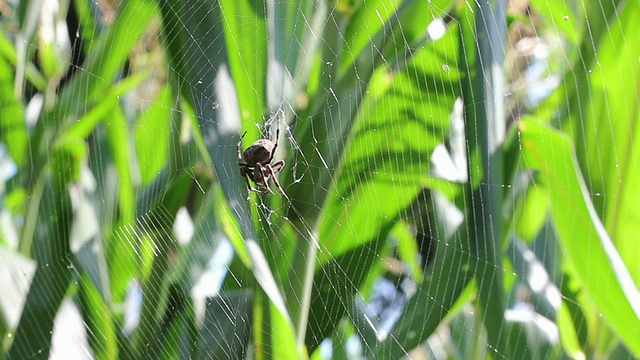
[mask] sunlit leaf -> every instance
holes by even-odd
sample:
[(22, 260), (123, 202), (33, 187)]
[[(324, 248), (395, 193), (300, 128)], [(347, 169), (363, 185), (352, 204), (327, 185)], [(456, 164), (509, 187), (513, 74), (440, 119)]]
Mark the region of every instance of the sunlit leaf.
[(170, 133), (180, 131), (171, 127), (172, 107), (175, 101), (170, 88), (164, 87), (159, 92), (157, 96), (147, 109), (144, 109), (136, 124), (134, 135), (137, 158), (140, 170), (141, 182), (142, 186), (149, 184), (151, 180), (155, 177), (166, 164), (169, 153), (170, 137)]
[(23, 106), (15, 97), (13, 89), (13, 84), (14, 80), (13, 71), (9, 64), (1, 54), (0, 56), (0, 107), (2, 110), (0, 113), (0, 138), (5, 145), (14, 162), (19, 165), (23, 164), (25, 157), (27, 144), (27, 132)]
[(600, 311), (618, 334), (635, 353), (640, 353), (640, 346), (636, 340), (640, 334), (640, 304), (638, 300), (638, 291), (623, 261), (597, 215), (588, 195), (568, 138), (559, 133), (533, 121), (520, 121), (519, 127), (522, 135), (523, 154), (525, 165), (540, 172), (540, 182), (549, 193), (554, 223), (567, 257), (570, 261), (589, 296), (595, 303)]
[(580, 129), (575, 140), (581, 168), (585, 175), (585, 181), (589, 189), (599, 215), (622, 257), (635, 282), (636, 286), (640, 286), (640, 266), (635, 255), (638, 251), (637, 233), (640, 233), (640, 222), (633, 220), (640, 218), (640, 211), (635, 201), (640, 197), (640, 171), (636, 165), (640, 159), (640, 107), (637, 100), (640, 93), (640, 81), (638, 75), (640, 71), (640, 48), (633, 46), (627, 46), (629, 34), (633, 33), (635, 21), (640, 15), (640, 3), (630, 2), (620, 9), (617, 15), (603, 32), (602, 40), (598, 46), (598, 56), (590, 66), (594, 67), (588, 73), (589, 89), (589, 101), (579, 102), (579, 111), (584, 114), (580, 121)]

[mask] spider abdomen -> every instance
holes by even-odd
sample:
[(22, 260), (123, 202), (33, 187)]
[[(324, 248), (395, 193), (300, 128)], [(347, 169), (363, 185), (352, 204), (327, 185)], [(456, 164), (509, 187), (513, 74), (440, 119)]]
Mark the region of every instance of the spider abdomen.
[(261, 139), (256, 141), (243, 152), (242, 156), (244, 161), (249, 165), (261, 164), (265, 164), (269, 162), (274, 146), (273, 142), (269, 140), (265, 139)]

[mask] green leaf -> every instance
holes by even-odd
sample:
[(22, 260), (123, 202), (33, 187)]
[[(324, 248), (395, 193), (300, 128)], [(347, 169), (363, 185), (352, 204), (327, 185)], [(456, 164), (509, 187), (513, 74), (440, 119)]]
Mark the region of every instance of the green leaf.
[(549, 198), (546, 189), (534, 186), (526, 189), (524, 196), (518, 204), (515, 214), (515, 229), (518, 235), (528, 241), (532, 241), (537, 234), (539, 233), (547, 218), (549, 210)]
[(135, 192), (131, 168), (131, 159), (132, 153), (130, 149), (130, 141), (126, 117), (119, 108), (115, 107), (104, 123), (106, 129), (107, 139), (111, 153), (112, 159), (117, 170), (118, 176), (118, 209), (122, 223), (127, 224), (132, 223), (135, 218)]
[(134, 133), (136, 151), (142, 186), (148, 185), (158, 174), (162, 168), (166, 165), (169, 152), (170, 134), (180, 130), (171, 127), (172, 107), (175, 103), (175, 99), (173, 95), (170, 87), (163, 87), (147, 109), (144, 109), (140, 117), (137, 121)]
[[(0, 57), (4, 57), (9, 63), (15, 67), (19, 66), (18, 65), (18, 55), (12, 43), (6, 36), (4, 32), (0, 32)], [(46, 80), (33, 63), (27, 63), (25, 71), (26, 79), (30, 81), (30, 84), (40, 91), (44, 90), (46, 86)]]
[(577, 167), (577, 162), (568, 138), (560, 133), (530, 120), (524, 120), (519, 123), (522, 139), (523, 157), (524, 165), (539, 171), (541, 186), (545, 186), (549, 193), (554, 223), (566, 255), (589, 296), (615, 331), (636, 355), (640, 355), (640, 344), (636, 341), (640, 336), (640, 303), (638, 299), (638, 291), (625, 265), (598, 217), (588, 195), (585, 184)]
[[(308, 325), (307, 344), (311, 350), (333, 329), (345, 312), (351, 312), (344, 304), (351, 304), (353, 295), (371, 273), (371, 268), (389, 232), (403, 213), (423, 189), (437, 184), (427, 173), (431, 154), (437, 145), (444, 142), (448, 126), (449, 113), (455, 100), (459, 71), (456, 64), (458, 34), (453, 27), (438, 40), (426, 42), (407, 57), (402, 68), (392, 69), (384, 63), (370, 75), (366, 73), (373, 64), (358, 67), (358, 81), (368, 79), (367, 92), (359, 103), (340, 102), (321, 111), (336, 110), (335, 116), (321, 112), (318, 116), (342, 118), (340, 124), (329, 128), (325, 125), (313, 129), (314, 138), (347, 139), (346, 143), (330, 141), (320, 144), (302, 136), (301, 142), (314, 146), (305, 154), (310, 163), (317, 161), (318, 178), (310, 182), (314, 185), (303, 197), (302, 193), (309, 180), (293, 190), (292, 197), (326, 199), (316, 224), (320, 249), (318, 262), (321, 267), (316, 271), (315, 292), (311, 305), (309, 318), (315, 320)], [(335, 91), (349, 92), (352, 88), (350, 75), (347, 71)], [(324, 176), (336, 172), (328, 192), (323, 192)], [(351, 113), (352, 109), (340, 109), (345, 106), (354, 106), (356, 110), (351, 121), (340, 117), (341, 112)], [(396, 15), (409, 22), (411, 11), (403, 7)], [(394, 17), (381, 31), (390, 32), (397, 24)], [(445, 64), (451, 71), (444, 76), (441, 71)], [(404, 51), (405, 43), (400, 42), (396, 45)], [(302, 212), (310, 205), (301, 203)], [(377, 36), (371, 39), (374, 47)], [(316, 175), (312, 172), (308, 175), (313, 179)], [(297, 209), (298, 202), (292, 202)]]
[(572, 359), (584, 359), (586, 358), (579, 341), (574, 324), (571, 318), (571, 314), (565, 303), (563, 302), (558, 310), (556, 322), (557, 322), (560, 335), (560, 339), (564, 350)]
[(390, 235), (396, 239), (399, 259), (407, 266), (407, 271), (410, 275), (411, 279), (420, 284), (423, 276), (419, 259), (420, 253), (415, 236), (411, 231), (408, 224), (404, 221), (399, 221), (393, 228)]
[(112, 359), (118, 356), (118, 347), (116, 331), (116, 325), (109, 306), (105, 302), (103, 295), (104, 293), (98, 290), (93, 284), (91, 279), (85, 274), (81, 274), (79, 285), (79, 300), (84, 322), (86, 328), (90, 346), (96, 359)]
[(84, 114), (79, 120), (66, 130), (62, 136), (86, 139), (91, 135), (99, 123), (113, 115), (113, 111), (117, 107), (121, 97), (142, 83), (149, 75), (145, 73), (137, 73), (122, 80), (113, 85), (99, 100), (94, 107)]
[(640, 196), (640, 169), (637, 165), (640, 160), (640, 105), (637, 100), (640, 89), (640, 48), (628, 45), (629, 36), (636, 33), (636, 20), (640, 15), (640, 5), (636, 2), (625, 2), (624, 6), (617, 10), (618, 15), (611, 19), (598, 45), (596, 57), (591, 65), (588, 77), (589, 101), (580, 102), (581, 107), (577, 111), (584, 115), (580, 120), (581, 136), (575, 139), (580, 165), (597, 210), (603, 221), (606, 229), (613, 240), (635, 282), (636, 286), (640, 286), (640, 264), (635, 255), (640, 249), (637, 239), (640, 229), (640, 222), (636, 221), (640, 216), (640, 210), (636, 201)]
[(79, 179), (82, 165), (85, 160), (88, 150), (86, 143), (82, 139), (66, 137), (68, 138), (62, 138), (56, 142), (52, 149), (50, 163), (52, 178), (54, 182), (54, 186), (59, 186), (60, 188), (55, 190), (67, 190), (64, 186)]
[[(323, 219), (324, 224), (321, 228), (319, 238), (324, 249), (319, 260), (320, 264), (324, 264), (366, 243), (376, 240), (383, 241), (385, 232), (383, 230), (396, 221), (400, 211), (406, 207), (413, 201), (420, 190), (421, 183), (408, 181), (404, 186), (398, 186), (393, 177), (387, 176), (373, 177), (372, 181), (359, 186), (353, 193), (342, 195), (339, 200), (336, 199), (327, 204)], [(386, 199), (394, 199), (392, 202)]]
[(289, 318), (287, 317), (288, 313), (278, 309), (275, 302), (271, 300), (270, 305), (270, 323), (272, 327), (271, 333), (273, 352), (270, 356), (275, 359), (306, 359), (306, 351), (303, 344), (297, 344), (296, 337), (294, 331), (294, 327)]
[(13, 84), (14, 82), (14, 71), (1, 53), (0, 55), (0, 110), (0, 138), (6, 147), (13, 160), (18, 166), (23, 165), (25, 159), (28, 142), (27, 131), (24, 115), (24, 109), (22, 103), (15, 97)]
[[(551, 2), (542, 0), (532, 0), (529, 3), (532, 8), (547, 24), (553, 24), (553, 30), (561, 33), (569, 41), (576, 45), (580, 45), (582, 28), (583, 24), (582, 11), (578, 11), (569, 1), (555, 1)], [(563, 48), (568, 51), (569, 47)]]
[[(448, 128), (448, 115), (453, 106), (455, 93), (440, 93), (437, 85), (442, 74), (432, 72), (433, 58), (448, 50), (455, 53), (456, 31), (449, 31), (445, 37), (427, 46), (413, 56), (406, 71), (395, 73), (386, 68), (380, 69), (371, 79), (371, 93), (365, 97), (354, 120), (353, 128), (337, 173), (337, 185), (330, 190), (319, 221), (319, 239), (327, 251), (320, 260), (321, 264), (328, 260), (329, 255), (338, 256), (365, 241), (371, 241), (378, 234), (379, 228), (395, 221), (400, 211), (408, 206), (423, 188), (432, 186), (435, 182), (424, 172), (429, 163), (430, 155), (438, 144), (443, 142)], [(454, 60), (449, 66), (456, 69)], [(457, 76), (454, 69), (451, 77)]]
[[(220, 0), (220, 12), (225, 15), (221, 17), (223, 24), (227, 59), (233, 79), (238, 106), (241, 110), (239, 115), (243, 125), (252, 124), (261, 122), (266, 102), (266, 90), (267, 48), (268, 41), (267, 28), (267, 6), (256, 0)], [(255, 126), (244, 126), (255, 138), (259, 135)]]

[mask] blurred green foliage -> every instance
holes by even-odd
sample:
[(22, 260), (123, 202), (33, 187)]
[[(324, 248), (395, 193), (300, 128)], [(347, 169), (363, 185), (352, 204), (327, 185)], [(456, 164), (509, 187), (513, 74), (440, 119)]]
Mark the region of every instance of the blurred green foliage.
[[(530, 1), (524, 7), (495, 1), (487, 8), (460, 1), (335, 1), (139, 0), (106, 3), (41, 0), (10, 2), (0, 9), (0, 266), (0, 359), (47, 358), (54, 353), (76, 350), (97, 359), (228, 358), (320, 359), (329, 347), (334, 358), (402, 358), (417, 352), (454, 358), (640, 358), (640, 316), (638, 248), (638, 163), (639, 48), (633, 43), (635, 21), (640, 15), (640, 2)], [(239, 134), (248, 131), (242, 149), (258, 138), (274, 139), (277, 128), (281, 134), (276, 156), (287, 164), (277, 176), (287, 195), (249, 194), (237, 168)], [(394, 288), (391, 295), (379, 289), (384, 280)], [(385, 296), (401, 302), (384, 306)], [(347, 345), (358, 339), (361, 348)]]

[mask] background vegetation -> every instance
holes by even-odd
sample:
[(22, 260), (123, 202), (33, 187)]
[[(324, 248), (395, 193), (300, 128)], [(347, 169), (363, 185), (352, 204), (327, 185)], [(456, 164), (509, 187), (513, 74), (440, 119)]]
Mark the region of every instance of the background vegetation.
[[(640, 47), (635, 45), (634, 25), (640, 17), (640, 1), (497, 1), (481, 5), (456, 0), (412, 1), (343, 1), (133, 0), (124, 2), (50, 1), (0, 2), (0, 137), (1, 141), (0, 226), (0, 358), (234, 358), (401, 358), (640, 358), (640, 249), (635, 237), (640, 231), (638, 145)], [(236, 144), (242, 131), (248, 131), (244, 146), (261, 137), (274, 137), (276, 127), (282, 129), (277, 157), (287, 162), (279, 177), (287, 196), (248, 194), (238, 172)]]

